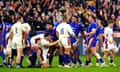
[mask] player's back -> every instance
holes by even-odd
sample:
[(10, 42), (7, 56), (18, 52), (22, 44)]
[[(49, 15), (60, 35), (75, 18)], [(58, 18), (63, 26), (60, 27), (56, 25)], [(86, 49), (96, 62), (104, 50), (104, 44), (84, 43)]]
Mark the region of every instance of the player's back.
[(24, 29), (23, 25), (19, 22), (15, 23), (12, 27), (13, 34), (13, 38), (15, 37), (19, 38), (18, 37), (22, 38), (22, 36)]
[(44, 34), (38, 34), (40, 35), (36, 35), (31, 38), (31, 41), (34, 41), (32, 40), (37, 41), (41, 39), (44, 38)]
[(58, 25), (57, 30), (59, 34), (59, 37), (69, 37), (69, 34), (72, 30), (69, 24), (64, 23), (60, 23), (62, 24)]

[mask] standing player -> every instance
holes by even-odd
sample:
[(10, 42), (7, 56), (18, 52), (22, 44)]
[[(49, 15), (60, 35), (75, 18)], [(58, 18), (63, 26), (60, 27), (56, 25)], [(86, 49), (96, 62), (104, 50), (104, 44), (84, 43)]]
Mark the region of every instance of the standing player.
[[(8, 32), (6, 36), (6, 49), (5, 47), (4, 52), (7, 56), (8, 54), (8, 67), (11, 67), (12, 63), (12, 34), (11, 36), (9, 32)], [(9, 28), (9, 31), (10, 31), (11, 28)]]
[[(59, 65), (60, 67), (63, 66), (63, 65), (65, 66), (64, 67), (69, 68), (71, 67), (68, 65), (70, 61), (70, 54), (71, 48), (70, 39), (70, 35), (72, 35), (72, 37), (76, 38), (76, 37), (73, 31), (72, 30), (72, 29), (68, 23), (67, 25), (67, 19), (64, 15), (62, 18), (62, 21), (58, 26), (56, 30), (56, 32), (57, 36), (60, 41), (59, 46), (60, 44), (59, 53), (59, 61), (60, 61)], [(64, 62), (65, 64), (65, 65), (62, 63)], [(65, 62), (63, 61), (66, 60), (65, 61)]]
[[(97, 20), (98, 27), (97, 30), (96, 34), (99, 42), (98, 41), (97, 46), (96, 49), (98, 53), (99, 51), (99, 46), (101, 51), (102, 50), (104, 39), (104, 31), (103, 22), (99, 20)], [(99, 66), (99, 60), (96, 60), (96, 66)]]
[[(83, 31), (83, 26), (79, 23), (78, 22), (78, 17), (74, 15), (73, 17), (72, 15), (72, 22), (70, 22), (70, 25), (72, 29), (75, 34), (76, 37), (78, 37), (79, 33), (82, 33), (83, 35), (84, 29)], [(79, 59), (78, 50), (78, 41), (76, 41), (76, 39), (71, 36), (70, 39), (73, 51), (73, 55), (74, 59), (72, 59), (73, 62), (76, 67), (77, 60), (81, 66), (82, 65), (82, 61)], [(72, 58), (72, 57), (71, 56), (71, 58)]]
[(17, 22), (13, 25), (11, 30), (10, 33), (13, 34), (12, 44), (12, 48), (13, 47), (17, 49), (17, 53), (16, 62), (17, 66), (15, 67), (20, 68), (21, 64), (20, 66), (20, 61), (23, 54), (23, 40), (22, 42), (23, 38), (22, 40), (23, 36), (22, 34), (24, 33), (22, 32), (27, 33), (25, 30), (25, 29), (22, 24), (23, 22), (23, 17), (19, 16), (17, 19)]
[(100, 61), (101, 65), (102, 68), (104, 65), (104, 61), (103, 60), (97, 52), (96, 48), (97, 40), (96, 32), (97, 28), (97, 24), (95, 22), (95, 17), (91, 16), (89, 16), (89, 21), (90, 23), (87, 29), (88, 35), (87, 39), (87, 43), (86, 56), (86, 65), (88, 66), (90, 62), (90, 58), (89, 57), (91, 51), (93, 55)]
[(108, 22), (108, 27), (105, 28), (104, 35), (105, 38), (103, 50), (104, 54), (104, 58), (105, 62), (108, 55), (109, 53), (110, 55), (110, 65), (115, 66), (116, 66), (114, 63), (114, 57), (116, 52), (115, 49), (115, 43), (113, 35), (113, 27), (114, 21), (110, 20)]

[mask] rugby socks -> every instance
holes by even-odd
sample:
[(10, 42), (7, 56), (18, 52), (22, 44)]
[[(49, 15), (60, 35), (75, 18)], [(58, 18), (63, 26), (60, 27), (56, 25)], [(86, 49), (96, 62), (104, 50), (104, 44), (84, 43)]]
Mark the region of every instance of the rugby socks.
[(20, 62), (20, 66), (22, 66), (22, 64), (24, 56), (21, 56)]
[(49, 56), (49, 64), (51, 65), (52, 64), (53, 56)]
[(110, 63), (113, 63), (113, 60), (111, 58)]
[(78, 64), (82, 64), (82, 62), (80, 58), (79, 57), (77, 61), (80, 63)]
[(91, 61), (87, 61), (87, 59), (85, 65), (88, 66), (90, 62)]
[(100, 63), (104, 63), (104, 60), (101, 58), (99, 59)]
[(37, 57), (35, 52), (34, 54), (33, 52), (33, 55), (31, 56), (29, 56), (29, 61), (30, 59), (31, 66), (35, 66)]
[(64, 55), (65, 59), (65, 64), (69, 64), (70, 62), (70, 55), (66, 54)]
[(4, 62), (5, 58), (5, 55), (3, 49), (1, 52), (2, 59)]
[(72, 56), (71, 55), (71, 60), (73, 64), (76, 64), (76, 62)]
[(8, 57), (8, 65), (11, 65), (11, 61), (10, 63), (11, 57)]
[(59, 65), (63, 65), (64, 63), (64, 56), (63, 55), (59, 55)]
[(96, 59), (96, 63), (100, 62), (99, 61), (99, 59)]

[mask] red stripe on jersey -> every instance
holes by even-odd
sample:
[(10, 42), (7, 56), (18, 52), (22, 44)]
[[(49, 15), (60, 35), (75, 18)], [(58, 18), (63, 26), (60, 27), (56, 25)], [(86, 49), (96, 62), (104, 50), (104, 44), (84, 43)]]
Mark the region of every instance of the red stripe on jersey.
[(90, 48), (94, 40), (94, 38), (91, 38), (90, 41)]
[(40, 53), (41, 51), (40, 56), (40, 57), (43, 62), (44, 58), (43, 55), (43, 51), (40, 47)]
[(40, 38), (36, 38), (35, 41), (35, 43), (37, 43), (42, 39)]
[(24, 31), (23, 33), (22, 31), (22, 45), (24, 45), (25, 35)]
[(68, 36), (68, 45), (70, 45), (70, 40)]
[(108, 42), (107, 44), (108, 40), (105, 40), (105, 48), (108, 49)]

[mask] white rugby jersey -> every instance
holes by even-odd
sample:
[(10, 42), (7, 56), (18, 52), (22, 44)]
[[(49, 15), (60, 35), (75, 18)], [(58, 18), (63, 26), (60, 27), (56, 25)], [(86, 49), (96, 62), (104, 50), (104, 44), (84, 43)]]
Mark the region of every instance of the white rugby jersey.
[(72, 30), (72, 29), (69, 24), (64, 23), (60, 23), (62, 24), (59, 24), (56, 30), (59, 34), (59, 38), (65, 37), (69, 37), (71, 35), (69, 34), (74, 35), (75, 35), (73, 31)]
[(110, 41), (113, 41), (113, 29), (109, 27), (106, 27), (104, 31), (104, 33), (108, 38)]
[(23, 27), (26, 27), (24, 28), (30, 31), (31, 29), (30, 25), (27, 23), (23, 23), (23, 25), (22, 23)]
[(15, 23), (12, 27), (13, 34), (13, 38), (19, 38), (17, 37), (22, 38), (22, 35), (25, 30), (25, 29), (21, 23), (19, 22)]
[(44, 39), (44, 34), (38, 34), (40, 35), (33, 36), (30, 41), (33, 42), (38, 43), (43, 37)]

